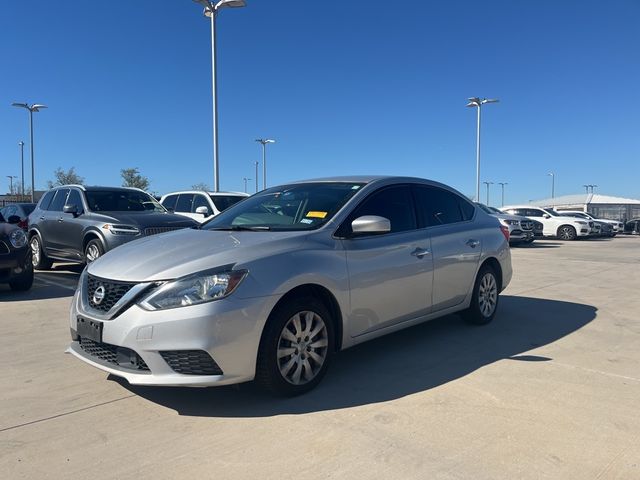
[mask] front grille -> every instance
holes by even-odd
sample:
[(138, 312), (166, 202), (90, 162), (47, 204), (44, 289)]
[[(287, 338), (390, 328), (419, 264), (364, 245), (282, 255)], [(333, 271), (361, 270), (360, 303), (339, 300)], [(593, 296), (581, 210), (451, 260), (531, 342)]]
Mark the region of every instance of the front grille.
[(0, 241), (0, 254), (8, 254), (10, 251), (9, 247), (4, 242)]
[[(88, 275), (87, 288), (87, 298), (91, 307), (102, 312), (108, 312), (136, 283), (121, 282), (106, 280), (96, 277)], [(98, 304), (94, 299), (94, 295), (96, 291), (101, 286), (105, 289), (104, 297)]]
[(532, 221), (530, 220), (524, 220), (520, 222), (520, 224), (523, 230), (532, 230), (534, 225)]
[(588, 221), (589, 227), (593, 228), (594, 226), (594, 222), (590, 221), (589, 223)]
[(149, 227), (144, 229), (144, 235), (149, 236), (167, 232), (182, 229), (186, 227)]
[(80, 337), (79, 342), (80, 346), (84, 352), (93, 357), (108, 363), (124, 368), (136, 370), (149, 371), (150, 369), (141, 357), (134, 351), (130, 349), (105, 343), (96, 342), (92, 340)]
[(223, 373), (221, 369), (208, 353), (202, 350), (178, 350), (176, 351), (160, 351), (159, 353), (163, 358), (176, 373), (191, 375), (222, 375)]

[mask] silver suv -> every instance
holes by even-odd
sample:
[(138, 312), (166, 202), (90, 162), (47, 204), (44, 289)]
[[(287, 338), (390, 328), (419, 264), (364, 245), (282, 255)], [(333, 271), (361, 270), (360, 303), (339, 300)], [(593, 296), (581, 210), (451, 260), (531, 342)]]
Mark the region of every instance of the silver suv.
[(169, 213), (150, 195), (139, 189), (120, 187), (88, 187), (76, 185), (67, 185), (50, 190), (45, 194), (29, 217), (29, 237), (34, 267), (40, 269), (50, 269), (53, 260), (81, 263), (90, 263), (108, 251), (127, 242), (147, 236), (172, 230), (197, 226), (196, 222), (187, 218)]
[(85, 362), (135, 384), (150, 385), (215, 386), (254, 380), (278, 394), (295, 395), (311, 389), (321, 380), (335, 352), (403, 328), (450, 313), (461, 312), (470, 323), (488, 324), (497, 312), (499, 294), (509, 283), (512, 273), (506, 229), (449, 186), (414, 178), (390, 177), (343, 177), (294, 183), (268, 189), (234, 205), (198, 229), (181, 230), (124, 245), (89, 265), (82, 275), (71, 306), (70, 323), (72, 338), (68, 351)]
[(477, 206), (487, 213), (496, 217), (502, 225), (506, 226), (509, 230), (509, 243), (514, 244), (523, 243), (528, 244), (534, 242), (534, 222), (526, 217), (508, 214), (501, 211), (495, 208), (476, 202)]

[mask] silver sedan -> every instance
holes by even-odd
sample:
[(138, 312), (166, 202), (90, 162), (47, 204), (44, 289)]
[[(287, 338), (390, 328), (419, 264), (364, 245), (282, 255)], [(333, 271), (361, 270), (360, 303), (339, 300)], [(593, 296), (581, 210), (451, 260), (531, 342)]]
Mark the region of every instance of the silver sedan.
[(294, 395), (308, 391), (320, 382), (335, 352), (409, 326), (458, 311), (472, 324), (486, 324), (495, 317), (500, 292), (509, 284), (512, 273), (508, 234), (496, 218), (486, 214), (456, 191), (440, 183), (415, 178), (393, 177), (341, 177), (292, 183), (267, 189), (233, 206), (202, 226), (136, 240), (104, 255), (84, 270), (72, 303), (70, 318), (72, 342), (67, 351), (89, 364), (139, 385), (190, 386), (215, 386), (255, 380), (277, 394)]

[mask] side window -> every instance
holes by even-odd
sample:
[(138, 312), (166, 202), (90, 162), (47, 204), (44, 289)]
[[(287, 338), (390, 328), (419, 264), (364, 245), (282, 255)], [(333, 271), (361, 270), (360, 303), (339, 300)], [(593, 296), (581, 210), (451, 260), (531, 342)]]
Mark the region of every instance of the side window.
[(437, 187), (425, 186), (415, 186), (415, 191), (418, 214), (421, 222), (421, 226), (434, 226), (459, 222), (466, 220), (461, 209), (461, 199), (455, 194)]
[(508, 212), (509, 213), (514, 215), (523, 216), (529, 216), (528, 213), (529, 212), (525, 209), (513, 209)]
[(398, 232), (416, 229), (416, 221), (414, 207), (409, 186), (402, 185), (382, 189), (374, 193), (362, 202), (350, 217), (349, 223), (360, 216), (369, 215), (381, 216), (390, 220), (391, 228), (391, 232)]
[(80, 193), (77, 190), (73, 189), (70, 192), (66, 202), (66, 205), (75, 205), (79, 211), (84, 210), (83, 205)]
[(175, 209), (176, 212), (186, 213), (190, 213), (192, 211), (191, 208), (193, 202), (194, 196), (193, 194), (180, 194)]
[(196, 213), (196, 209), (203, 206), (207, 208), (210, 213), (211, 213), (211, 208), (205, 196), (205, 195), (200, 194), (196, 194), (193, 201), (192, 208), (192, 213)]
[(464, 220), (470, 220), (474, 217), (475, 209), (474, 205), (462, 198), (458, 197), (458, 201), (461, 209)]
[(178, 200), (178, 195), (170, 195), (166, 197), (162, 203), (162, 204), (166, 209), (170, 211), (174, 211), (176, 206), (177, 198)]
[(543, 216), (543, 212), (541, 210), (535, 209), (527, 209), (525, 213), (526, 213), (526, 216), (531, 217), (541, 217)]
[(56, 191), (52, 190), (47, 192), (41, 200), (40, 203), (39, 208), (43, 210), (47, 210), (56, 192)]
[(62, 211), (64, 205), (68, 194), (70, 189), (60, 189), (56, 192), (55, 196), (48, 209), (50, 211)]

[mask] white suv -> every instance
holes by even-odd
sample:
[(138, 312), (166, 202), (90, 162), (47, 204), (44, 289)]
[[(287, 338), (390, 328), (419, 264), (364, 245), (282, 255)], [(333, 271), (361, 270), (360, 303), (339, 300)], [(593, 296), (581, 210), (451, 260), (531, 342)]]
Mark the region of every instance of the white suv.
[(612, 227), (614, 234), (621, 233), (624, 229), (624, 223), (614, 220), (600, 218), (596, 218), (592, 215), (586, 212), (582, 211), (563, 210), (561, 213), (564, 214), (568, 214), (576, 217), (580, 217), (588, 220), (592, 220), (598, 222), (610, 224)]
[(183, 191), (166, 194), (162, 197), (160, 203), (170, 212), (186, 216), (202, 223), (219, 214), (219, 213), (243, 199), (249, 197), (249, 194), (238, 192), (216, 192), (194, 191)]
[(546, 237), (557, 237), (563, 240), (574, 240), (579, 237), (588, 237), (591, 233), (594, 223), (578, 217), (572, 217), (560, 216), (555, 210), (548, 208), (543, 208), (527, 205), (518, 205), (514, 206), (503, 207), (501, 211), (514, 215), (524, 216), (543, 223), (543, 235)]

